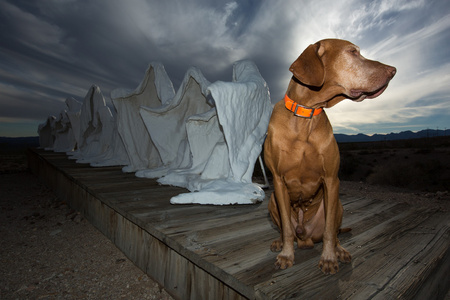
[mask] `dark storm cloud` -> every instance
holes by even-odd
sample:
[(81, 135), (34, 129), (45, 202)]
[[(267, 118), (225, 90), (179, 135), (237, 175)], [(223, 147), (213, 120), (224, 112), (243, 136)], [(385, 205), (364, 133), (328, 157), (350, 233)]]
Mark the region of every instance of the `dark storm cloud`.
[[(263, 77), (268, 83), (273, 101), (281, 99), (291, 76), (287, 68), (306, 46), (323, 38), (333, 37), (347, 39), (359, 45), (367, 56), (396, 66), (399, 71), (390, 87), (380, 99), (355, 105), (349, 101), (330, 110), (329, 115), (336, 129), (346, 132), (356, 132), (382, 122), (403, 126), (407, 124), (414, 125), (415, 118), (432, 120), (438, 106), (421, 100), (431, 94), (445, 97), (448, 93), (450, 21), (449, 4), (445, 1), (368, 0), (364, 1), (258, 1), (254, 0), (222, 1), (194, 0), (190, 1), (122, 0), (61, 0), (23, 1), (3, 0), (0, 4), (0, 135), (7, 135), (2, 124), (26, 121), (43, 122), (49, 114), (57, 115), (64, 106), (64, 100), (71, 95), (81, 101), (92, 84), (98, 84), (107, 99), (114, 88), (134, 89), (140, 82), (149, 63), (153, 61), (163, 62), (176, 90), (189, 67), (197, 66), (209, 81), (223, 80), (231, 81), (232, 65), (236, 60), (247, 59), (255, 61)], [(441, 111), (449, 108), (447, 99), (439, 101)]]

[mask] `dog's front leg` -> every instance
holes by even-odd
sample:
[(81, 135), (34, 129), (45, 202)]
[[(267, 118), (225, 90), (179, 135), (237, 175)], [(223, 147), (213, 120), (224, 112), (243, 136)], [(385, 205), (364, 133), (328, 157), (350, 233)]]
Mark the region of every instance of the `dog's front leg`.
[(332, 178), (328, 178), (324, 180), (324, 197), (325, 219), (325, 228), (323, 236), (323, 248), (321, 258), (319, 262), (319, 268), (326, 274), (335, 274), (339, 269), (338, 258), (336, 254), (336, 250), (337, 246), (343, 249), (338, 243), (337, 238), (337, 234), (341, 221), (342, 215), (339, 215), (340, 204), (339, 199), (339, 179), (334, 177)]
[(282, 250), (278, 255), (275, 265), (277, 268), (284, 269), (291, 267), (294, 263), (294, 233), (292, 227), (291, 221), (290, 204), (290, 200), (287, 188), (282, 180), (279, 176), (274, 176), (274, 187), (275, 195), (280, 215), (281, 223), (281, 232), (283, 245)]

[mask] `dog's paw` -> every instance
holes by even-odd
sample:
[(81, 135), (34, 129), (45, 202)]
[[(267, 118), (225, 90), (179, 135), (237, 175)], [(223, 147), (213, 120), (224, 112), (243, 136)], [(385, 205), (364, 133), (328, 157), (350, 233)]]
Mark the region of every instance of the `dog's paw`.
[(285, 269), (293, 266), (294, 262), (294, 257), (290, 255), (287, 256), (283, 255), (281, 253), (277, 256), (277, 260), (275, 263), (275, 267), (278, 269)]
[(271, 251), (274, 252), (279, 252), (281, 251), (283, 246), (283, 242), (282, 242), (281, 238), (278, 239), (272, 242), (271, 246), (270, 247)]
[(339, 270), (338, 260), (335, 258), (325, 258), (322, 256), (319, 262), (319, 268), (321, 269), (323, 273), (327, 275), (330, 274), (334, 274), (338, 272)]
[(343, 262), (344, 263), (350, 263), (351, 261), (351, 255), (349, 252), (339, 245), (337, 246), (336, 247), (336, 255), (339, 261)]

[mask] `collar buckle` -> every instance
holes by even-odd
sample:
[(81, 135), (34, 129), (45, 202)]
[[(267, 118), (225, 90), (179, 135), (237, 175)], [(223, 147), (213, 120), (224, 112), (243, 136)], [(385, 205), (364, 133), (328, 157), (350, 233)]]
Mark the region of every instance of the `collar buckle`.
[(320, 107), (318, 108), (311, 108), (297, 103), (291, 99), (286, 94), (284, 100), (286, 109), (287, 109), (293, 112), (295, 116), (307, 119), (312, 119), (312, 117), (320, 114), (323, 110), (324, 109)]
[[(293, 111), (295, 116), (302, 117), (308, 119), (312, 119), (312, 118), (314, 115), (316, 109), (314, 108), (309, 108), (304, 106), (297, 103), (296, 104), (295, 109)], [(309, 109), (310, 114), (309, 116), (301, 115), (303, 114), (298, 114), (297, 112), (300, 107), (303, 111), (308, 111)]]

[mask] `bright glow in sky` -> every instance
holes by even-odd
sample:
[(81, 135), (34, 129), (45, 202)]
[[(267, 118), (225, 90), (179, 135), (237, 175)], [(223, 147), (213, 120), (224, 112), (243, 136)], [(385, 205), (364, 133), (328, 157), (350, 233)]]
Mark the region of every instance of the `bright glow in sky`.
[(217, 80), (231, 81), (232, 65), (236, 60), (249, 59), (255, 62), (270, 88), (272, 103), (281, 100), (292, 75), (288, 70), (290, 65), (308, 45), (325, 38), (339, 38), (348, 40), (361, 47), (363, 56), (397, 67), (397, 74), (381, 97), (358, 103), (347, 100), (326, 111), (336, 133), (385, 133), (431, 128), (450, 129), (450, 2), (446, 0), (391, 0), (337, 1), (331, 0), (301, 1), (268, 1), (252, 0), (230, 1), (192, 0), (183, 1), (133, 0), (128, 1), (114, 0), (45, 0), (37, 1), (15, 0), (0, 0), (0, 136), (36, 136), (38, 124), (44, 122), (48, 115), (58, 115), (63, 108), (65, 99), (71, 96), (81, 101), (92, 84), (99, 85), (105, 97), (109, 99), (110, 91), (116, 88), (137, 88), (149, 63), (156, 60), (163, 63), (177, 90), (189, 66), (197, 66), (211, 83)]

